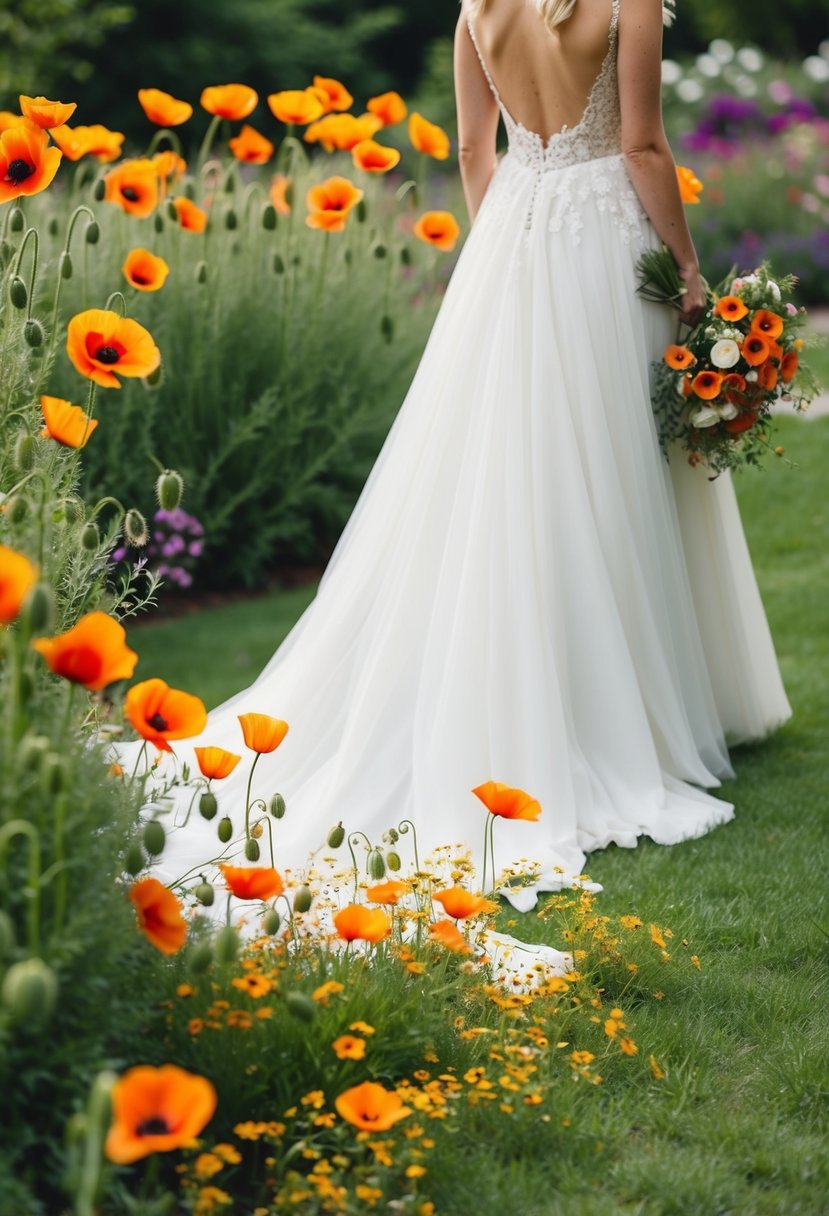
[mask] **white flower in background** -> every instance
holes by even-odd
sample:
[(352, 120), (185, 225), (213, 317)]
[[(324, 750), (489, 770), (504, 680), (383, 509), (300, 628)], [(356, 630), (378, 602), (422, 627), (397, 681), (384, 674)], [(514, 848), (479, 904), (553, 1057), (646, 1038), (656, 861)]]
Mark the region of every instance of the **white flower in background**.
[(690, 419), (691, 425), (698, 428), (705, 428), (717, 424), (721, 419), (720, 412), (716, 409), (706, 405), (700, 408), (690, 415)]
[(820, 56), (809, 56), (804, 60), (803, 65), (804, 71), (810, 79), (818, 83), (823, 83), (829, 80), (829, 62)]
[(765, 59), (761, 51), (753, 47), (742, 47), (737, 51), (736, 56), (737, 60), (746, 71), (753, 72), (759, 72), (763, 67), (765, 63)]
[(733, 46), (727, 39), (713, 39), (709, 46), (709, 53), (721, 63), (725, 64), (729, 63), (734, 59), (735, 51)]
[(747, 382), (755, 383), (758, 379), (758, 372), (753, 368), (747, 372), (745, 378)]
[(732, 403), (726, 403), (718, 408), (719, 416), (724, 421), (730, 420), (737, 416), (738, 412), (738, 408)]
[(717, 78), (720, 74), (722, 65), (720, 61), (711, 54), (699, 54), (696, 59), (696, 69), (703, 75), (711, 79)]
[(752, 78), (746, 75), (740, 74), (734, 79), (734, 86), (738, 94), (742, 97), (752, 97), (756, 96), (758, 89), (756, 81)]
[(715, 343), (710, 352), (710, 358), (715, 367), (722, 369), (732, 368), (740, 359), (740, 351), (736, 342), (731, 339), (721, 339)]
[(665, 59), (662, 64), (662, 82), (666, 85), (675, 85), (682, 78), (683, 72), (682, 68), (679, 63), (671, 59)]
[(693, 103), (699, 101), (704, 95), (705, 90), (700, 82), (691, 78), (686, 78), (679, 81), (676, 87), (676, 95), (682, 102)]

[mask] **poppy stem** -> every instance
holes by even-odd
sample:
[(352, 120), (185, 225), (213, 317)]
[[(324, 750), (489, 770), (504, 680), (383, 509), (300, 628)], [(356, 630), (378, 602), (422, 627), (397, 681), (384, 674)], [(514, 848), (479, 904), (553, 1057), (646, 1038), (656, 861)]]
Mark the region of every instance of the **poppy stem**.
[(247, 784), (246, 797), (245, 820), (245, 836), (246, 840), (250, 840), (250, 822), (251, 800), (251, 792), (253, 775), (257, 764), (262, 753), (257, 753), (250, 770)]
[(28, 841), (28, 883), (24, 894), (27, 898), (27, 943), (30, 956), (38, 956), (40, 952), (40, 910), (41, 864), (40, 839), (36, 828), (26, 820), (18, 819), (9, 821), (0, 831), (0, 864), (4, 863), (7, 846), (15, 836), (26, 836)]
[(486, 891), (487, 858), (488, 844), (488, 838), (489, 824), (491, 816), (485, 818), (484, 834), (483, 857), (482, 865), (481, 886), (482, 893)]
[(76, 686), (74, 682), (68, 681), (68, 689), (64, 714), (59, 736), (59, 747), (63, 749), (67, 735), (71, 719), (75, 690)]
[(208, 126), (201, 146), (197, 158), (197, 171), (200, 171), (208, 157), (212, 144), (221, 121), (221, 115), (214, 115), (211, 120)]
[(146, 758), (147, 742), (145, 739), (140, 749), (130, 780), (134, 781), (137, 775), (140, 764)]

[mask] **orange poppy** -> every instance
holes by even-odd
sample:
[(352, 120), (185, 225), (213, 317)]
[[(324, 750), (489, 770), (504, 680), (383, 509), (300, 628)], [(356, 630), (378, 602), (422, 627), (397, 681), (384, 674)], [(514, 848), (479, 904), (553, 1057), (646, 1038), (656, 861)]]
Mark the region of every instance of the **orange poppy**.
[(284, 890), (284, 883), (276, 870), (270, 867), (236, 867), (223, 863), (219, 868), (231, 893), (238, 898), (245, 900), (269, 900), (282, 894)]
[(435, 923), (430, 927), (429, 939), (454, 952), (469, 954), (473, 951), (452, 920), (443, 920)]
[(314, 75), (313, 84), (316, 90), (321, 91), (327, 99), (323, 104), (325, 113), (332, 111), (347, 111), (353, 103), (353, 97), (341, 82), (335, 79)]
[(663, 357), (665, 363), (670, 367), (676, 370), (683, 370), (696, 364), (696, 358), (690, 350), (685, 346), (673, 344), (667, 347)]
[(302, 90), (285, 90), (269, 95), (267, 99), (269, 107), (279, 122), (294, 125), (305, 125), (321, 117), (324, 112), (324, 105), (313, 90), (307, 88)]
[(738, 435), (750, 429), (756, 424), (759, 414), (757, 408), (750, 408), (739, 415), (735, 418), (724, 422), (722, 426), (731, 434)]
[(330, 152), (335, 150), (350, 151), (359, 143), (372, 137), (382, 127), (382, 122), (377, 116), (368, 113), (358, 116), (346, 113), (328, 115), (308, 127), (304, 136), (305, 141), (310, 143), (321, 142), (326, 151)]
[(716, 303), (713, 310), (713, 314), (730, 321), (735, 322), (740, 320), (747, 315), (748, 309), (743, 300), (737, 296), (727, 295), (719, 299)]
[(51, 101), (42, 96), (33, 98), (21, 94), (19, 101), (22, 114), (37, 126), (43, 129), (51, 129), (65, 124), (71, 117), (77, 107), (76, 103), (64, 103), (57, 101)]
[(430, 122), (417, 112), (413, 112), (409, 117), (408, 128), (409, 138), (415, 150), (439, 160), (447, 159), (450, 151), (450, 142), (447, 133), (439, 126)]
[(76, 134), (82, 133), (89, 143), (88, 153), (104, 164), (115, 160), (121, 155), (122, 147), (125, 137), (123, 133), (113, 131), (101, 124), (93, 124), (86, 127), (75, 127)]
[(744, 340), (740, 348), (742, 356), (749, 365), (758, 366), (763, 363), (769, 358), (771, 353), (770, 344), (763, 335), (757, 332), (751, 332)]
[(208, 747), (196, 747), (194, 750), (201, 773), (208, 779), (223, 779), (230, 775), (241, 760), (240, 756), (224, 749), (214, 746)]
[(241, 162), (255, 164), (264, 164), (272, 157), (274, 150), (273, 143), (247, 124), (244, 124), (239, 134), (229, 140), (229, 146), (235, 158)]
[(718, 396), (721, 390), (724, 378), (722, 374), (711, 371), (699, 372), (693, 379), (692, 384), (693, 392), (700, 398), (704, 400), (713, 400)]
[(343, 231), (349, 213), (362, 198), (364, 192), (356, 187), (347, 179), (337, 176), (332, 176), (316, 186), (310, 188), (305, 197), (310, 214), (306, 217), (306, 224), (310, 227), (330, 231)]
[(83, 616), (72, 629), (50, 639), (40, 638), (31, 643), (33, 648), (42, 655), (52, 672), (74, 683), (79, 683), (91, 691), (100, 691), (116, 681), (131, 678), (139, 656), (126, 645), (126, 634), (122, 625), (112, 617), (102, 611), (93, 611)]
[(8, 625), (17, 619), (24, 600), (37, 581), (37, 569), (26, 556), (8, 547), (0, 544), (0, 625)]
[(76, 449), (84, 447), (98, 424), (98, 420), (90, 418), (82, 407), (76, 406), (63, 399), (44, 395), (40, 397), (40, 402), (45, 424), (41, 434), (43, 438), (51, 438), (63, 446)]
[(277, 749), (290, 729), (288, 723), (265, 714), (257, 713), (249, 713), (237, 716), (242, 729), (245, 745), (251, 750), (260, 754), (270, 753)]
[(799, 357), (796, 351), (788, 351), (783, 357), (780, 370), (781, 378), (784, 382), (788, 383), (793, 379), (797, 372), (799, 364)]
[(91, 309), (75, 315), (67, 326), (67, 352), (72, 363), (80, 373), (103, 387), (121, 388), (118, 376), (133, 377), (146, 377), (160, 365), (160, 353), (148, 331), (135, 321), (110, 310)]
[(138, 290), (149, 292), (158, 291), (163, 285), (169, 272), (169, 267), (164, 259), (143, 248), (139, 247), (130, 251), (124, 263), (122, 270), (128, 282)]
[(366, 893), (367, 898), (372, 902), (381, 904), (396, 905), (400, 899), (409, 891), (409, 883), (397, 880), (388, 880), (387, 882), (370, 887)]
[(254, 89), (239, 83), (220, 86), (211, 86), (204, 89), (201, 95), (201, 104), (204, 109), (215, 116), (234, 121), (248, 117), (258, 103), (258, 95)]
[(68, 160), (75, 162), (90, 152), (91, 143), (86, 133), (86, 128), (70, 128), (66, 124), (52, 129), (50, 133), (53, 140)]
[(443, 905), (446, 914), (456, 920), (463, 919), (473, 916), (490, 907), (490, 902), (482, 896), (477, 896), (458, 886), (436, 893), (433, 898)]
[(0, 110), (0, 133), (20, 124), (24, 121), (24, 116), (20, 114), (16, 114), (11, 111)]
[(152, 214), (159, 201), (159, 179), (157, 166), (151, 159), (144, 158), (125, 161), (105, 175), (105, 200), (119, 206), (128, 213), (138, 218), (144, 218)]
[(184, 918), (180, 901), (169, 888), (153, 877), (146, 877), (134, 883), (129, 892), (129, 897), (136, 909), (140, 928), (149, 940), (160, 952), (170, 955), (178, 952), (185, 943), (187, 935), (187, 923)]
[(332, 1044), (332, 1048), (339, 1059), (347, 1059), (360, 1060), (364, 1058), (366, 1053), (366, 1044), (364, 1039), (351, 1035), (346, 1034), (338, 1037)]
[(136, 684), (128, 690), (124, 704), (125, 715), (138, 734), (162, 751), (171, 751), (168, 740), (186, 739), (200, 734), (205, 728), (207, 717), (205, 706), (199, 698), (171, 687), (160, 678), (154, 678)]
[(684, 166), (676, 165), (676, 173), (682, 204), (698, 204), (700, 200), (700, 195), (704, 189), (704, 185), (696, 175), (692, 169)]
[(765, 390), (772, 390), (776, 387), (778, 380), (778, 370), (769, 360), (767, 362), (759, 366), (757, 383)]
[(490, 814), (508, 819), (517, 819), (536, 821), (541, 814), (542, 809), (539, 802), (522, 790), (497, 782), (489, 781), (471, 791), (484, 803)]
[(784, 352), (782, 346), (776, 341), (766, 335), (766, 340), (769, 346), (770, 354), (770, 358), (778, 362), (782, 360)]
[(28, 123), (21, 123), (8, 128), (0, 134), (0, 204), (25, 196), (35, 195), (48, 187), (56, 173), (63, 154), (57, 147), (50, 146), (49, 138), (45, 131)]
[(400, 152), (396, 149), (381, 145), (372, 139), (361, 141), (353, 147), (352, 152), (353, 163), (356, 167), (368, 172), (383, 173), (393, 168), (400, 162)]
[(742, 404), (746, 388), (746, 381), (743, 376), (737, 373), (729, 373), (723, 377), (722, 394), (726, 403), (739, 405)]
[(341, 1093), (335, 1100), (336, 1110), (345, 1121), (362, 1130), (374, 1132), (384, 1132), (412, 1113), (411, 1109), (405, 1106), (399, 1095), (374, 1082), (366, 1081)]
[(152, 158), (157, 170), (159, 178), (165, 183), (169, 180), (181, 176), (186, 170), (187, 166), (186, 161), (173, 150), (168, 149), (156, 153)]
[(175, 98), (167, 92), (154, 88), (144, 88), (138, 90), (138, 100), (145, 114), (149, 121), (163, 127), (172, 127), (180, 125), (187, 121), (192, 116), (193, 108), (190, 103)]
[(334, 915), (334, 922), (338, 935), (347, 942), (359, 939), (375, 944), (385, 939), (391, 931), (391, 921), (387, 914), (380, 909), (370, 909), (360, 904), (349, 904)]
[(784, 328), (784, 319), (772, 311), (762, 309), (755, 312), (751, 320), (751, 327), (752, 331), (760, 332), (768, 339), (773, 341), (780, 337)]
[(402, 121), (407, 115), (407, 107), (400, 94), (394, 91), (390, 91), (369, 99), (366, 107), (369, 112), (379, 117), (384, 127), (394, 125)]
[(419, 239), (445, 252), (449, 252), (453, 249), (460, 234), (460, 227), (452, 214), (447, 211), (429, 211), (421, 215), (414, 225), (413, 234)]
[(216, 1090), (210, 1081), (168, 1063), (159, 1068), (143, 1065), (129, 1069), (115, 1084), (112, 1091), (113, 1121), (105, 1142), (105, 1153), (108, 1159), (117, 1164), (129, 1164), (151, 1154), (191, 1146), (213, 1116), (218, 1100)]
[(179, 221), (181, 228), (191, 232), (200, 233), (204, 231), (207, 225), (208, 215), (207, 211), (201, 208), (186, 196), (180, 196), (171, 200)]
[(289, 196), (292, 192), (292, 180), (284, 174), (276, 174), (272, 179), (269, 191), (270, 199), (277, 212), (282, 215), (287, 215), (291, 213), (292, 208)]

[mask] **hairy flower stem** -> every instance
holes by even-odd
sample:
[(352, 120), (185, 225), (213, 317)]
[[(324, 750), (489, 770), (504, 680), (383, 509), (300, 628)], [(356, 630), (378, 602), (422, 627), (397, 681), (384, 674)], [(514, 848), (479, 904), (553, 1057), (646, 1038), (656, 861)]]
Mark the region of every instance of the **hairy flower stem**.
[(7, 849), (11, 840), (18, 836), (26, 836), (28, 843), (28, 883), (25, 893), (27, 900), (27, 943), (30, 956), (38, 956), (40, 952), (40, 913), (41, 861), (40, 840), (36, 828), (26, 820), (17, 819), (9, 821), (0, 831), (0, 865), (4, 862)]
[(197, 170), (201, 170), (208, 156), (217, 131), (221, 122), (221, 115), (214, 115), (211, 120), (208, 126), (201, 146), (197, 158)]
[(257, 753), (255, 758), (251, 766), (248, 778), (245, 803), (245, 837), (246, 841), (250, 839), (250, 813), (252, 808), (251, 797), (252, 782), (254, 771), (262, 753)]

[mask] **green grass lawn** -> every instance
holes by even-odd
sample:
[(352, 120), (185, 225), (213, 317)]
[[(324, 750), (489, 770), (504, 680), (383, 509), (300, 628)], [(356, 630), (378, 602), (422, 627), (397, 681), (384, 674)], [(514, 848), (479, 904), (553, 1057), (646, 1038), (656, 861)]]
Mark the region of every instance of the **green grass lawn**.
[[(635, 851), (610, 849), (591, 857), (590, 874), (606, 886), (599, 910), (612, 916), (635, 911), (644, 921), (667, 925), (701, 957), (701, 971), (690, 980), (665, 966), (664, 997), (633, 1010), (640, 1054), (654, 1053), (668, 1072), (665, 1080), (651, 1084), (612, 1077), (592, 1094), (577, 1126), (549, 1125), (549, 1141), (518, 1142), (515, 1138), (482, 1139), (472, 1120), (447, 1163), (433, 1165), (433, 1185), (441, 1216), (464, 1216), (473, 1206), (480, 1216), (604, 1216), (611, 1213), (767, 1216), (816, 1216), (829, 1211), (829, 1155), (826, 1138), (829, 1089), (829, 918), (826, 875), (827, 797), (829, 506), (825, 490), (829, 453), (829, 420), (782, 420), (778, 439), (799, 468), (776, 467), (737, 478), (744, 517), (795, 718), (770, 741), (733, 751), (737, 777), (722, 793), (737, 804), (737, 819), (701, 840), (665, 849), (644, 841)], [(142, 656), (139, 676), (159, 674), (215, 703), (252, 680), (313, 593), (310, 588), (251, 600), (133, 631), (132, 640)], [(531, 913), (510, 923), (516, 935), (554, 940), (552, 925)]]

